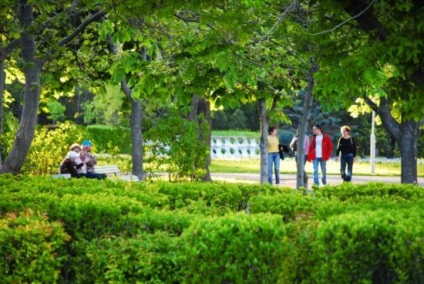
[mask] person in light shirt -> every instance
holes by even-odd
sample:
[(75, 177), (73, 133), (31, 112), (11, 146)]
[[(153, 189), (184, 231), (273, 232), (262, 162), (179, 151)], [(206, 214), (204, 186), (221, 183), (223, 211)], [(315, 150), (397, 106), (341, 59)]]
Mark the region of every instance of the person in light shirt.
[(85, 167), (85, 165), (80, 158), (80, 155), (81, 147), (79, 144), (75, 143), (71, 145), (70, 150), (67, 154), (63, 161), (61, 162), (60, 169), (60, 173), (63, 174), (71, 174), (71, 177), (76, 178), (81, 178), (80, 174), (81, 170)]
[(309, 148), (308, 156), (307, 160), (313, 163), (313, 171), (314, 185), (319, 186), (318, 167), (320, 166), (321, 170), (322, 180), (322, 184), (326, 186), (326, 163), (330, 158), (332, 154), (333, 149), (333, 145), (330, 136), (323, 131), (322, 127), (318, 124), (313, 126), (313, 136)]
[(275, 182), (277, 185), (280, 183), (279, 170), (280, 160), (279, 145), (279, 141), (277, 135), (277, 127), (273, 126), (272, 125), (269, 129), (269, 136), (267, 137), (268, 143), (268, 181), (271, 185), (273, 182), (273, 169), (274, 167), (275, 177)]

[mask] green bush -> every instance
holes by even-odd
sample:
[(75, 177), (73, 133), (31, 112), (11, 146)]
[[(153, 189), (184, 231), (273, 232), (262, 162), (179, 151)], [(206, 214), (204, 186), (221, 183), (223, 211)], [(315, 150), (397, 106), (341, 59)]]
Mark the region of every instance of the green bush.
[(285, 236), (285, 230), (280, 217), (268, 214), (261, 214), (250, 216), (243, 213), (230, 215), (219, 218), (210, 218), (193, 223), (183, 234), (181, 238), (183, 271), (183, 283), (276, 283), (287, 248), (282, 245), (282, 240)]
[(310, 283), (421, 283), (424, 278), (424, 232), (422, 207), (417, 206), (406, 210), (382, 210), (370, 212), (366, 211), (361, 211), (333, 216), (324, 222), (310, 223), (315, 224), (304, 229), (306, 223), (299, 224), (296, 234), (292, 239), (297, 249), (286, 261), (287, 266), (283, 266), (282, 283), (295, 282)]
[[(131, 154), (130, 130), (127, 128), (121, 128), (101, 126), (89, 126), (86, 128), (74, 124), (70, 122), (65, 122), (58, 125), (54, 128), (43, 126), (39, 126), (36, 131), (26, 160), (21, 171), (24, 174), (37, 175), (49, 175), (53, 173), (58, 173), (60, 163), (69, 151), (69, 147), (74, 143), (81, 143), (85, 139), (92, 140), (95, 152), (112, 154), (113, 162), (108, 159), (107, 163), (120, 164), (122, 170), (126, 171), (130, 171), (131, 159), (119, 157), (117, 154)], [(11, 148), (16, 134), (16, 130), (7, 128), (7, 130), (0, 140), (3, 147), (3, 152), (6, 157)]]
[(415, 201), (424, 199), (424, 188), (412, 184), (398, 185), (400, 184), (372, 183), (357, 185), (349, 183), (345, 183), (338, 186), (326, 186), (324, 190), (319, 190), (316, 192), (316, 196), (321, 199), (337, 199), (341, 201), (349, 201), (355, 203), (361, 203), (362, 200), (367, 197), (377, 198), (394, 197), (399, 201)]
[(304, 196), (303, 193), (289, 189), (285, 192), (274, 196), (272, 195), (263, 195), (255, 196), (250, 199), (250, 211), (252, 214), (257, 213), (263, 213), (267, 212), (280, 215), (283, 218), (284, 222), (288, 222), (292, 221), (300, 214), (307, 212), (312, 212), (316, 205), (317, 201), (310, 196)]
[(68, 148), (74, 143), (79, 143), (82, 139), (83, 128), (68, 122), (65, 122), (54, 129), (50, 129), (46, 127), (40, 127), (36, 130), (34, 139), (33, 140), (26, 160), (21, 171), (23, 174), (38, 175), (44, 175), (54, 173), (58, 173), (60, 164), (63, 159), (70, 149)]
[(18, 214), (14, 213), (4, 214), (0, 220), (0, 278), (3, 283), (55, 283), (59, 278), (59, 274), (61, 263), (67, 256), (58, 254), (59, 249), (65, 242), (69, 240), (69, 236), (64, 231), (60, 222), (48, 222), (46, 214), (37, 213), (27, 210)]
[(84, 138), (92, 141), (94, 145), (96, 153), (121, 154), (131, 154), (131, 135), (130, 128), (118, 127), (107, 126), (101, 125), (88, 125), (85, 130)]
[[(28, 209), (44, 214), (31, 216), (26, 226), (35, 237), (30, 238), (42, 247), (49, 237), (46, 230), (37, 231), (33, 228), (63, 225), (63, 235), (67, 234), (71, 239), (51, 248), (47, 254), (40, 253), (40, 257), (54, 256), (56, 262), (48, 262), (45, 276), (41, 272), (40, 277), (57, 277), (45, 282), (80, 283), (133, 283), (138, 281), (145, 283), (287, 283), (421, 283), (423, 278), (423, 244), (424, 196), (422, 187), (396, 184), (373, 184), (328, 186), (310, 195), (287, 188), (255, 184), (191, 183), (128, 183), (114, 180), (56, 179), (46, 176), (38, 177), (0, 175), (0, 255), (8, 244), (5, 256), (0, 259), (0, 269), (7, 277), (17, 266), (8, 260), (9, 250), (17, 254), (21, 246), (34, 250), (21, 235), (29, 232), (12, 222), (6, 212), (24, 212)], [(49, 222), (40, 220), (49, 215)], [(23, 244), (13, 241), (16, 236)], [(17, 279), (16, 283), (30, 281)]]
[(131, 238), (121, 237), (112, 237), (91, 241), (87, 248), (87, 255), (90, 262), (89, 266), (90, 268), (85, 278), (79, 279), (80, 283), (179, 283), (174, 280), (179, 272), (180, 266), (174, 261), (176, 252), (178, 253), (177, 241), (166, 233), (159, 232), (151, 235), (143, 234)]
[(204, 118), (198, 118), (201, 125), (201, 129), (198, 124), (183, 117), (179, 110), (172, 110), (169, 116), (159, 119), (156, 125), (150, 129), (145, 134), (145, 139), (150, 143), (145, 148), (146, 155), (145, 162), (150, 165), (145, 170), (154, 172), (164, 170), (169, 173), (169, 181), (188, 180), (199, 180), (204, 177), (207, 160), (210, 155), (208, 147), (204, 140), (199, 139), (202, 128), (207, 133), (208, 126)]

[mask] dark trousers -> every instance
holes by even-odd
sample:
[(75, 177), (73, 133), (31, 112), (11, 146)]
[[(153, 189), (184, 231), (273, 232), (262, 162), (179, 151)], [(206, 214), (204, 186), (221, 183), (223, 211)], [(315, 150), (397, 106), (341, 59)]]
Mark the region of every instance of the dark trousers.
[[(340, 167), (341, 176), (344, 181), (349, 182), (352, 180), (353, 160), (354, 158), (352, 153), (348, 154), (342, 154), (341, 157), (340, 161), (341, 169)], [(346, 169), (347, 167), (347, 171), (346, 173)]]
[(93, 179), (97, 179), (101, 180), (102, 179), (106, 179), (106, 174), (98, 173), (92, 173), (88, 172), (85, 174), (80, 173), (79, 175), (82, 177)]

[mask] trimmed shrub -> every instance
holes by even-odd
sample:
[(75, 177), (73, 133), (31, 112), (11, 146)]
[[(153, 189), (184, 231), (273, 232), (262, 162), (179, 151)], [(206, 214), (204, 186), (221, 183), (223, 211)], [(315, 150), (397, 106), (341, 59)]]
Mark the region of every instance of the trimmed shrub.
[(305, 212), (313, 212), (313, 210), (316, 206), (317, 201), (310, 196), (304, 196), (302, 192), (289, 189), (285, 192), (279, 194), (275, 196), (269, 195), (263, 195), (253, 196), (250, 200), (250, 213), (254, 214), (257, 213), (265, 213), (267, 212), (275, 214), (279, 214), (282, 218), (284, 222), (290, 222), (294, 220), (298, 214), (302, 214)]
[[(394, 283), (422, 283), (424, 278), (423, 268), (424, 204), (423, 188), (409, 185), (375, 184), (328, 186), (306, 197), (300, 191), (267, 185), (208, 183), (128, 183), (113, 180), (59, 179), (5, 175), (0, 175), (0, 228), (1, 255), (5, 251), (4, 257), (0, 259), (1, 278), (11, 276), (11, 271), (19, 266), (11, 262), (10, 253), (22, 254), (21, 246), (30, 251), (29, 257), (34, 257), (32, 243), (50, 243), (48, 226), (64, 225), (56, 230), (72, 237), (69, 242), (63, 241), (40, 253), (47, 266), (40, 274), (44, 282), (83, 283), (107, 282), (132, 283), (139, 281), (145, 283)], [(24, 227), (11, 220), (28, 209), (43, 214), (31, 217)], [(32, 274), (36, 266), (31, 261), (27, 270)], [(20, 236), (25, 233), (32, 235), (30, 240)], [(31, 281), (14, 278), (16, 283)], [(43, 215), (49, 216), (49, 222), (44, 219)], [(13, 272), (16, 277), (26, 276)]]
[(280, 217), (268, 214), (248, 215), (241, 213), (234, 215), (230, 215), (219, 218), (210, 218), (196, 222), (185, 231), (181, 238), (182, 251), (183, 283), (276, 283), (287, 248), (282, 245), (282, 240), (285, 236), (285, 230)]
[[(421, 283), (424, 278), (424, 248), (422, 244), (424, 240), (423, 214), (418, 207), (414, 207), (409, 210), (383, 210), (371, 212), (365, 211), (338, 215), (330, 218), (325, 222), (319, 222), (312, 226), (307, 226), (307, 230), (302, 230), (299, 225), (296, 235), (292, 239), (297, 249), (286, 261), (287, 266), (283, 266), (282, 282), (323, 283)], [(305, 222), (301, 226), (305, 228)]]
[(47, 216), (38, 212), (36, 214), (31, 210), (27, 210), (18, 214), (14, 213), (5, 214), (0, 220), (0, 278), (3, 283), (52, 283), (57, 282), (62, 261), (67, 257), (58, 253), (59, 249), (64, 243), (70, 239), (63, 229), (59, 222), (49, 222)]
[(88, 272), (84, 278), (79, 279), (79, 283), (179, 283), (174, 280), (179, 273), (180, 266), (174, 261), (175, 255), (178, 251), (176, 239), (171, 237), (166, 232), (159, 232), (151, 235), (143, 234), (131, 238), (121, 237), (112, 237), (101, 239), (91, 241), (86, 250), (87, 256), (90, 262)]

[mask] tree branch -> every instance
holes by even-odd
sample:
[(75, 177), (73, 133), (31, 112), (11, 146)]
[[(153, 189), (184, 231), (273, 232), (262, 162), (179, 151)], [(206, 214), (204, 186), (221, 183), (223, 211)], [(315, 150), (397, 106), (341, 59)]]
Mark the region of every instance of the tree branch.
[(197, 13), (192, 11), (186, 10), (180, 10), (177, 15), (176, 13), (174, 16), (183, 21), (186, 23), (192, 22), (196, 22), (196, 23), (200, 22), (200, 15)]
[(77, 0), (74, 0), (70, 7), (66, 10), (68, 11), (66, 11), (69, 16), (72, 14), (75, 8), (79, 3), (81, 1)]
[(5, 59), (11, 51), (15, 50), (14, 49), (19, 47), (20, 43), (20, 38), (19, 38), (12, 41), (8, 44), (2, 48), (0, 50), (0, 59), (1, 61)]
[(91, 23), (99, 20), (104, 16), (108, 13), (107, 12), (103, 10), (100, 10), (89, 18), (84, 22), (79, 25), (74, 31), (73, 33), (66, 37), (61, 40), (58, 44), (59, 46), (63, 46), (67, 44), (73, 40), (76, 36), (83, 32), (84, 29)]
[(278, 19), (267, 33), (263, 36), (261, 40), (257, 41), (259, 42), (265, 39), (269, 39), (269, 37), (274, 31), (279, 24), (283, 21), (287, 14), (293, 10), (297, 5), (297, 0), (294, 0), (289, 6), (288, 8), (283, 11), (283, 13), (281, 13)]
[(386, 130), (397, 140), (399, 140), (401, 135), (400, 130), (399, 123), (395, 120), (391, 114), (391, 110), (388, 101), (385, 97), (380, 97), (380, 105), (378, 106), (367, 96), (364, 97), (365, 101), (381, 118), (382, 122), (385, 127)]
[(359, 17), (364, 13), (370, 8), (371, 8), (374, 3), (378, 1), (377, 0), (373, 0), (366, 8), (354, 16), (351, 16), (353, 17), (347, 19), (334, 27), (332, 29), (323, 31), (317, 33), (311, 34), (309, 35), (318, 35), (322, 34), (329, 33), (337, 29), (348, 22), (355, 19)]

